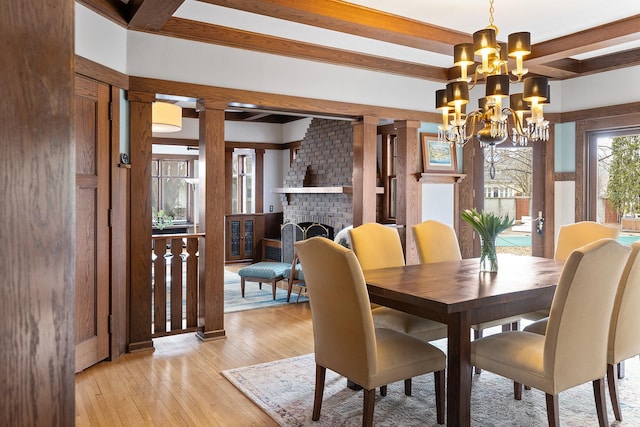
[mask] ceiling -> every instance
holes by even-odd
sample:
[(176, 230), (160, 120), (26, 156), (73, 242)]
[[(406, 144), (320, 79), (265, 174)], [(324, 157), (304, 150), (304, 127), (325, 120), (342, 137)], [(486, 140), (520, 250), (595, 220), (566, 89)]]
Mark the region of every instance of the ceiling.
[[(372, 70), (445, 83), (458, 75), (453, 65), (453, 45), (471, 41), (471, 33), (489, 25), (489, 0), (353, 0), (349, 1), (331, 0), (128, 0), (77, 0), (82, 4), (129, 29), (244, 49)], [(640, 64), (640, 0), (611, 0), (605, 3), (600, 0), (494, 0), (494, 23), (499, 29), (498, 39), (505, 42), (509, 33), (524, 31), (531, 32), (532, 53), (524, 62), (532, 74), (543, 75), (556, 80), (563, 80)], [(274, 117), (266, 112), (237, 111), (232, 115), (241, 120), (284, 122), (297, 119), (286, 114)]]

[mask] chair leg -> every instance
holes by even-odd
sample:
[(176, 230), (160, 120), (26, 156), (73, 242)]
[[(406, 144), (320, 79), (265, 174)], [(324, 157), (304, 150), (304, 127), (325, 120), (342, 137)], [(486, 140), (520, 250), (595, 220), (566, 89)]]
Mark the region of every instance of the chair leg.
[(607, 364), (607, 379), (610, 398), (612, 405), (614, 414), (617, 421), (622, 421), (621, 411), (617, 384), (616, 373), (616, 365)]
[(514, 399), (517, 400), (522, 400), (522, 384), (514, 381)]
[(558, 395), (553, 395), (546, 393), (546, 403), (548, 423), (549, 427), (560, 427), (559, 415), (558, 400)]
[(412, 395), (412, 379), (410, 378), (404, 380), (404, 387), (405, 395), (410, 396)]
[(287, 297), (286, 301), (289, 302), (290, 302), (291, 293), (292, 293), (293, 284), (293, 280), (292, 276), (290, 276), (288, 282)]
[[(476, 340), (482, 338), (483, 334), (483, 331), (480, 329), (474, 329), (474, 340)], [(478, 368), (477, 365), (474, 369), (475, 374), (480, 374), (481, 372), (481, 368)]]
[(316, 380), (315, 387), (314, 402), (312, 416), (312, 420), (315, 421), (319, 420), (322, 403), (323, 393), (325, 384), (326, 368), (322, 366), (316, 364)]
[(382, 397), (383, 395), (383, 397), (387, 395), (387, 385), (384, 385), (380, 387), (380, 393)]
[(617, 364), (617, 375), (618, 379), (623, 379), (625, 375), (625, 363), (626, 362), (622, 361)]
[(375, 388), (370, 390), (364, 390), (363, 420), (362, 425), (364, 427), (371, 427), (373, 424), (373, 419), (375, 403)]
[(437, 424), (443, 425), (445, 422), (445, 370), (441, 370), (434, 373), (435, 393), (437, 420)]
[(595, 401), (599, 424), (600, 427), (605, 427), (609, 425), (608, 422), (606, 407), (606, 403), (604, 385), (604, 377), (593, 381), (593, 385)]
[(245, 278), (243, 277), (241, 277), (241, 295), (243, 299), (245, 296)]
[(273, 301), (274, 299), (275, 301), (276, 297), (277, 280), (273, 279), (271, 283), (272, 285), (272, 289)]

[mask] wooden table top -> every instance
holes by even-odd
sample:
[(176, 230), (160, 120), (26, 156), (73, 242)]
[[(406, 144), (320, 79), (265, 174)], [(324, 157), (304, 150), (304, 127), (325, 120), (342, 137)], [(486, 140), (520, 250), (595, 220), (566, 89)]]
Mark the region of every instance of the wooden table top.
[(393, 300), (397, 302), (418, 305), (443, 314), (465, 311), (475, 308), (484, 307), (541, 295), (548, 295), (551, 286), (555, 289), (564, 263), (551, 259), (536, 257), (499, 254), (499, 269), (497, 273), (485, 273), (479, 271), (479, 259), (475, 258), (458, 261), (369, 270), (364, 273), (372, 301)]

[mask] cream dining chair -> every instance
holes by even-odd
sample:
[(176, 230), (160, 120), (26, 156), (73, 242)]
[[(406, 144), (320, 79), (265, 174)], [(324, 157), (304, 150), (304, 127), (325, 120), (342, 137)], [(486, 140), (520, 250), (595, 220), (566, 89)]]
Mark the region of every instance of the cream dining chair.
[[(554, 259), (562, 261), (566, 260), (572, 251), (594, 241), (605, 238), (609, 238), (617, 240), (619, 235), (619, 228), (591, 221), (580, 221), (580, 222), (564, 225), (560, 227), (558, 234), (556, 249), (554, 255)], [(549, 310), (542, 310), (534, 312), (526, 313), (521, 316), (524, 319), (535, 321), (546, 318), (549, 314)]]
[(388, 329), (378, 328), (374, 325), (364, 275), (355, 254), (350, 250), (328, 239), (321, 237), (314, 237), (295, 244), (304, 271), (309, 296), (312, 318), (316, 367), (316, 379), (312, 419), (316, 422), (320, 418), (326, 370), (330, 369), (350, 379), (364, 388), (363, 426), (371, 426), (373, 422), (375, 399), (375, 389), (397, 381), (405, 380), (405, 394), (411, 395), (411, 378), (434, 371), (437, 423), (444, 424), (444, 405), (446, 356), (440, 349), (414, 337)]
[[(376, 223), (367, 223), (354, 228), (349, 231), (352, 247), (363, 271), (374, 269), (405, 266), (404, 254), (399, 235), (395, 228)], [(376, 326), (391, 329), (414, 336), (425, 341), (437, 340), (447, 336), (447, 326), (442, 323), (416, 316), (386, 307), (374, 305), (372, 309), (373, 319)]]
[(559, 426), (558, 393), (592, 380), (599, 425), (607, 426), (606, 402), (604, 394), (604, 378), (607, 368), (607, 344), (611, 314), (618, 285), (631, 249), (611, 239), (602, 239), (573, 251), (566, 260), (552, 302), (546, 336), (524, 331), (503, 332), (471, 342), (471, 359), (473, 364), (487, 370), (515, 381), (514, 391), (518, 400), (521, 396), (522, 383), (546, 392), (547, 418), (550, 426)]
[[(640, 256), (640, 241), (631, 245), (631, 252), (618, 286), (611, 317), (607, 350), (607, 379), (610, 398), (616, 420), (622, 421), (622, 417), (617, 384), (617, 368), (621, 367), (624, 360), (640, 355), (640, 339), (637, 333), (637, 329), (640, 324)], [(524, 330), (544, 335), (548, 324), (548, 317), (528, 325)]]

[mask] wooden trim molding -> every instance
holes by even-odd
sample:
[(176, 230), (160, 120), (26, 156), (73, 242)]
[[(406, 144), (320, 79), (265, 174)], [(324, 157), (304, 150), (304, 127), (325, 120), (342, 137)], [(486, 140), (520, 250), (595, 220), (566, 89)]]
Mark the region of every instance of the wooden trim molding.
[(554, 181), (575, 181), (576, 179), (576, 173), (574, 172), (563, 172), (559, 173), (555, 173), (554, 176)]
[(127, 90), (129, 89), (129, 76), (78, 55), (75, 55), (75, 71), (76, 73), (113, 86)]

